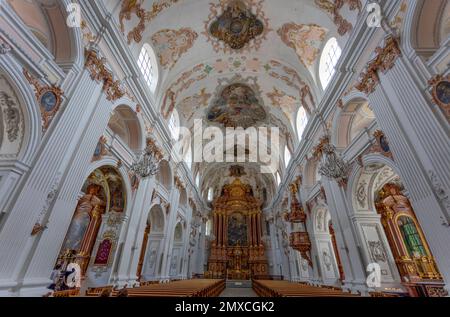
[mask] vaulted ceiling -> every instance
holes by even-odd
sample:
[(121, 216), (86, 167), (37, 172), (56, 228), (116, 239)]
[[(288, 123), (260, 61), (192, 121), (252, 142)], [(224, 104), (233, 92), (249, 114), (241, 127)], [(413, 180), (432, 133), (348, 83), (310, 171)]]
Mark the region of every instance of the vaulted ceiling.
[[(195, 119), (202, 119), (204, 124), (224, 128), (230, 126), (275, 126), (280, 128), (282, 141), (292, 152), (298, 143), (295, 125), (297, 111), (302, 105), (310, 114), (320, 101), (323, 91), (318, 78), (318, 65), (323, 47), (329, 38), (336, 37), (343, 47), (364, 1), (356, 0), (275, 0), (106, 0), (105, 4), (118, 24), (136, 59), (145, 42), (154, 50), (158, 64), (158, 83), (154, 93), (154, 99), (159, 111), (166, 120), (176, 108), (182, 125), (192, 130)], [(216, 173), (206, 186), (219, 175), (226, 178), (229, 165), (203, 163), (198, 166), (205, 175), (220, 168), (226, 172)], [(268, 179), (274, 187), (274, 176), (269, 177), (258, 177), (259, 186), (269, 186)], [(252, 176), (256, 166), (243, 164)]]

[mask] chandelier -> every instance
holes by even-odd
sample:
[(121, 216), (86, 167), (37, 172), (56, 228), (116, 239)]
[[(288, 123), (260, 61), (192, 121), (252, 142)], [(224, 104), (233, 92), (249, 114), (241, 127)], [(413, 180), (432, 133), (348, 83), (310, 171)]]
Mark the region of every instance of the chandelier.
[(131, 171), (143, 178), (146, 178), (154, 175), (158, 172), (159, 164), (163, 157), (163, 155), (161, 151), (158, 147), (153, 139), (148, 138), (146, 148), (131, 166)]
[(349, 164), (343, 160), (343, 159), (336, 151), (336, 147), (329, 143), (329, 138), (330, 137), (326, 136), (320, 140), (320, 144), (316, 147), (315, 152), (315, 157), (321, 157), (321, 161), (318, 171), (320, 175), (333, 179), (339, 183), (345, 183), (349, 169)]

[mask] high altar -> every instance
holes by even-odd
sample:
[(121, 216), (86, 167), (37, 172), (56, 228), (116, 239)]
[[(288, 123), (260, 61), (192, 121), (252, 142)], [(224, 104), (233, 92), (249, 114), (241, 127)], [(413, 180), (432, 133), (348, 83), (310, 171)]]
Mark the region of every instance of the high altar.
[(206, 273), (209, 277), (245, 280), (249, 279), (257, 275), (267, 275), (268, 271), (267, 262), (265, 254), (265, 248), (261, 238), (262, 234), (261, 219), (261, 204), (258, 199), (253, 196), (251, 186), (242, 183), (238, 177), (232, 184), (223, 186), (222, 195), (213, 202), (213, 229), (214, 239), (211, 244), (211, 251), (208, 263), (208, 272)]

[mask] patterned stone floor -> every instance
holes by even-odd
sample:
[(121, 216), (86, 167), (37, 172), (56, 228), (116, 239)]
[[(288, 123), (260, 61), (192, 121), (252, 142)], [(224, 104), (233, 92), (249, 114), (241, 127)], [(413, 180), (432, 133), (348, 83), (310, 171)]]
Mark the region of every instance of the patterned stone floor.
[(256, 293), (254, 292), (252, 288), (229, 288), (227, 287), (222, 293), (219, 297), (258, 297)]

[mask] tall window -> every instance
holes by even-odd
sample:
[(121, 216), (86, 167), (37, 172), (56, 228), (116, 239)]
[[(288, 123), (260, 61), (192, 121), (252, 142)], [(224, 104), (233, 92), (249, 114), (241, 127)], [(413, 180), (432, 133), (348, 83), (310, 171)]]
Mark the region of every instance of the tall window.
[(185, 154), (184, 160), (190, 170), (192, 169), (192, 150), (190, 145), (189, 143), (188, 148), (186, 151), (186, 156)]
[(398, 218), (398, 224), (408, 251), (409, 255), (413, 257), (417, 257), (426, 256), (427, 254), (416, 226), (414, 222), (410, 217), (403, 216)]
[(211, 186), (208, 190), (208, 194), (207, 197), (208, 201), (212, 202), (211, 201), (213, 200), (214, 192), (213, 194), (213, 189)]
[(342, 51), (336, 39), (337, 38), (332, 37), (326, 44), (323, 50), (320, 62), (319, 71), (319, 75), (322, 86), (324, 90), (326, 89), (336, 71), (335, 67), (341, 55)]
[(145, 81), (153, 93), (153, 91), (156, 85), (156, 74), (154, 64), (155, 66), (154, 56), (153, 52), (151, 48), (148, 44), (144, 44), (142, 48), (137, 62), (140, 69), (143, 75)]
[(199, 174), (197, 174), (195, 182), (197, 187), (201, 186), (200, 185), (200, 178)]
[(209, 218), (206, 223), (206, 232), (205, 234), (208, 238), (211, 235), (212, 231), (212, 222)]
[(179, 135), (179, 119), (178, 114), (176, 110), (175, 109), (172, 113), (168, 123), (168, 127), (172, 137), (174, 140), (178, 141)]
[(285, 148), (285, 166), (287, 169), (287, 165), (288, 166), (291, 159), (291, 154), (287, 146)]
[(303, 139), (302, 138), (303, 133), (307, 125), (308, 121), (307, 114), (304, 108), (305, 107), (300, 107), (297, 114), (297, 131), (299, 140)]

